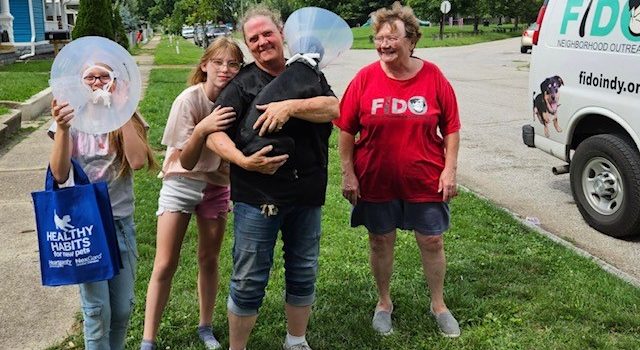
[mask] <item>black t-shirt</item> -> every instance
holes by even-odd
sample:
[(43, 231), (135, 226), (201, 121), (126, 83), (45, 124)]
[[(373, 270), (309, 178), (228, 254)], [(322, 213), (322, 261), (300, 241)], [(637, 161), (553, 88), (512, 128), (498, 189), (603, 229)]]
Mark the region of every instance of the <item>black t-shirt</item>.
[[(284, 205), (300, 205), (319, 206), (324, 204), (327, 184), (328, 149), (328, 140), (332, 130), (331, 122), (321, 123), (312, 123), (292, 116), (284, 126), (281, 132), (293, 138), (295, 142), (295, 154), (286, 161), (286, 166), (294, 168), (297, 175), (293, 180), (280, 174), (280, 168), (273, 176), (249, 171), (231, 163), (231, 197), (233, 201), (257, 205), (267, 204)], [(275, 78), (259, 68), (256, 64), (252, 63), (242, 68), (238, 74), (225, 88), (216, 100), (216, 105), (229, 106), (233, 107), (236, 113), (236, 121), (226, 132), (235, 143), (238, 130), (254, 98), (265, 86)], [(336, 96), (321, 73), (321, 83), (324, 87), (324, 96)]]

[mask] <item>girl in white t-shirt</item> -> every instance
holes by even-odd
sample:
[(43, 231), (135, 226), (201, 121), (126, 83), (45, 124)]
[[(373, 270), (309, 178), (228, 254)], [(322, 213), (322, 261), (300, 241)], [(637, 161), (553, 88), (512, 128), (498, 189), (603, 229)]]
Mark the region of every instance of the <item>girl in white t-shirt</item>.
[[(146, 137), (146, 124), (136, 112), (121, 128), (106, 134), (88, 134), (71, 127), (70, 123), (74, 116), (74, 109), (65, 102), (58, 103), (52, 100), (52, 114), (55, 122), (49, 130), (49, 135), (55, 140), (50, 159), (50, 165), (55, 181), (60, 184), (72, 184), (71, 157), (79, 163), (91, 182), (107, 181), (119, 248), (122, 259), (123, 267), (118, 275), (110, 280), (79, 284), (83, 312), (85, 349), (124, 349), (129, 320), (133, 309), (135, 272), (138, 254), (136, 245), (135, 228), (133, 221), (134, 203), (132, 170), (141, 169), (146, 163), (150, 168), (156, 164)], [(97, 63), (84, 70), (82, 78), (85, 85), (93, 91), (113, 92), (119, 82), (113, 76), (111, 67), (101, 63)]]
[(235, 119), (235, 113), (231, 107), (213, 109), (215, 100), (220, 92), (239, 71), (243, 63), (243, 52), (231, 38), (222, 37), (215, 40), (207, 49), (189, 78), (190, 86), (179, 95), (173, 103), (162, 140), (167, 149), (162, 171), (163, 184), (158, 201), (158, 212), (156, 251), (153, 270), (147, 292), (143, 340), (140, 349), (156, 349), (155, 341), (162, 314), (167, 302), (173, 277), (178, 265), (181, 247), (192, 213), (196, 214), (199, 235), (198, 246), (199, 269), (198, 278), (198, 288), (200, 316), (198, 333), (207, 349), (221, 348), (212, 331), (212, 317), (218, 286), (218, 258), (226, 224), (226, 217), (229, 210), (229, 164), (205, 146), (208, 134), (228, 128)]

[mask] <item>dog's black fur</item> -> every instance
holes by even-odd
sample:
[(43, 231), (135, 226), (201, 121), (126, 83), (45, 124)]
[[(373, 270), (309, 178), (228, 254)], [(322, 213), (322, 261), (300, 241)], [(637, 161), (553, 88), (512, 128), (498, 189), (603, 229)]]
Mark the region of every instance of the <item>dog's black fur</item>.
[(544, 126), (544, 130), (545, 136), (549, 137), (548, 124), (552, 121), (557, 132), (562, 132), (561, 128), (559, 126), (557, 118), (557, 112), (559, 97), (558, 92), (560, 87), (564, 84), (562, 78), (556, 75), (557, 76), (550, 77), (544, 80), (540, 85), (541, 93), (536, 96), (534, 92), (533, 108), (534, 120), (537, 118)]
[[(262, 113), (256, 106), (290, 99), (304, 99), (322, 95), (324, 91), (321, 82), (321, 73), (317, 67), (313, 67), (302, 59), (292, 63), (279, 75), (262, 89), (252, 102), (244, 119), (239, 128), (237, 143), (241, 151), (248, 156), (268, 145), (273, 145), (273, 149), (266, 156), (274, 156), (288, 154), (291, 160), (294, 154), (295, 146), (294, 139), (286, 135), (288, 123), (284, 125), (282, 130), (269, 133), (264, 136), (257, 135), (259, 131), (252, 127)], [(287, 168), (287, 162), (282, 168)]]

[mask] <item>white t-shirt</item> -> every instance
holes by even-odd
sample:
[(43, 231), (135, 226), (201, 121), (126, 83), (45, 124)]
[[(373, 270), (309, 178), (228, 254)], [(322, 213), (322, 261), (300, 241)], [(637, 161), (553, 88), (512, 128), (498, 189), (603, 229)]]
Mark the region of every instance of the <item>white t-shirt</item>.
[(193, 133), (195, 126), (213, 111), (214, 103), (208, 98), (204, 89), (204, 83), (200, 83), (187, 88), (174, 100), (164, 132), (161, 143), (167, 147), (166, 154), (162, 169), (162, 176), (179, 175), (203, 181), (220, 186), (229, 186), (229, 164), (208, 148), (203, 147), (200, 157), (193, 170), (189, 171), (182, 167), (179, 159), (181, 151), (189, 138)]
[[(109, 143), (108, 134), (88, 134), (75, 129), (70, 127), (72, 152), (71, 157), (78, 162), (92, 183), (104, 181), (108, 184), (109, 193), (114, 219), (120, 219), (132, 215), (134, 211), (133, 179), (131, 174), (126, 174), (118, 178), (121, 164), (116, 157), (115, 151), (112, 152), (109, 147)], [(49, 129), (52, 136), (57, 131), (57, 124), (54, 122)]]

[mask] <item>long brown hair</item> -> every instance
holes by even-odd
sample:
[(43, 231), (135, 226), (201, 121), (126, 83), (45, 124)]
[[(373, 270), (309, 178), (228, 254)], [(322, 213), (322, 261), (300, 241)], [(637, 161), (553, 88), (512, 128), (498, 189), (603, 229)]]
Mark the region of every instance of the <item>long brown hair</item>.
[(228, 37), (218, 37), (208, 47), (205, 51), (198, 64), (192, 71), (188, 79), (188, 85), (195, 85), (207, 80), (207, 73), (203, 71), (201, 67), (213, 58), (226, 52), (228, 52), (240, 63), (244, 63), (244, 57), (242, 51), (236, 42), (232, 39)]
[[(116, 151), (116, 157), (120, 162), (120, 168), (117, 177), (127, 175), (133, 173), (130, 165), (126, 158), (124, 151), (124, 144), (122, 130), (120, 129), (110, 132), (108, 136), (110, 149)], [(138, 136), (146, 142), (144, 146), (147, 159), (147, 169), (150, 170), (157, 168), (157, 163), (154, 157), (152, 149), (148, 142), (146, 126), (140, 114), (136, 111), (132, 116), (132, 122)]]

